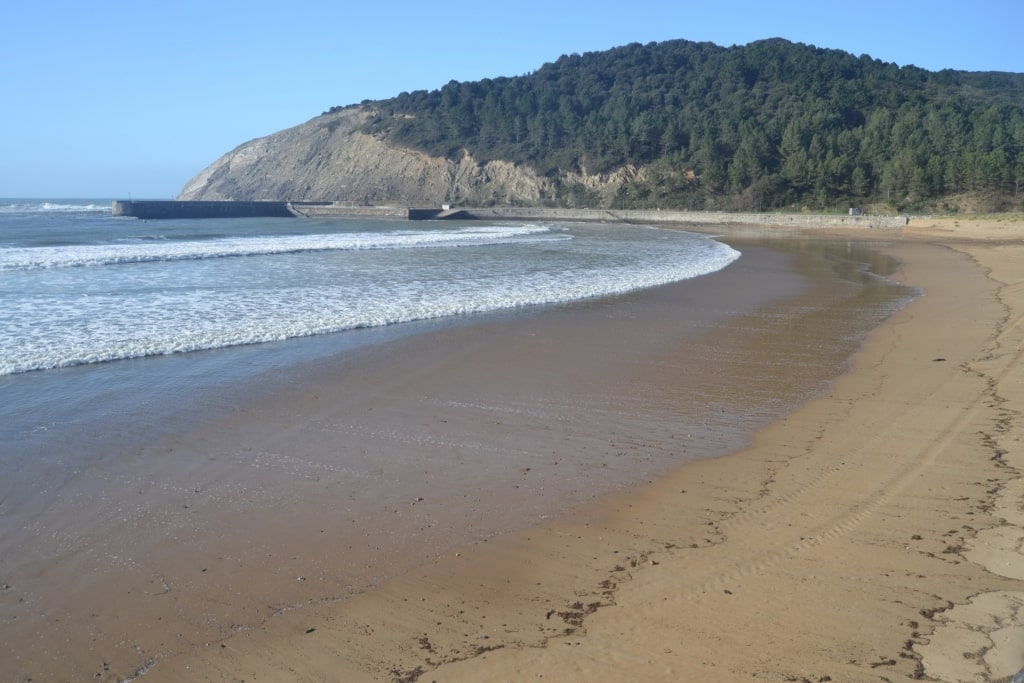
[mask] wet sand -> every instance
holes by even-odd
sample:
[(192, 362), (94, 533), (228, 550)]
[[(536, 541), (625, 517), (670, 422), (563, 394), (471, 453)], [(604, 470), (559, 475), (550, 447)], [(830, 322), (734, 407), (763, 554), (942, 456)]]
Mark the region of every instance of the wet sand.
[[(937, 222), (892, 234), (854, 232), (825, 240), (812, 236), (779, 250), (746, 236), (745, 258), (721, 274), (624, 298), (439, 331), (313, 366), (284, 392), (241, 405), (235, 413), (132, 454), (99, 462), (63, 488), (48, 513), (31, 517), (18, 560), (5, 560), (2, 599), (6, 681), (60, 676), (73, 680), (579, 680), (879, 680), (924, 674), (944, 680), (985, 680), (1024, 666), (1011, 626), (1019, 603), (1017, 570), (1015, 504), (1019, 339), (1014, 263), (1023, 226), (973, 228)], [(926, 291), (872, 334), (854, 359), (852, 371), (836, 380), (879, 298), (896, 294), (891, 286), (863, 287), (863, 272), (824, 273), (862, 240), (906, 263), (897, 278)]]

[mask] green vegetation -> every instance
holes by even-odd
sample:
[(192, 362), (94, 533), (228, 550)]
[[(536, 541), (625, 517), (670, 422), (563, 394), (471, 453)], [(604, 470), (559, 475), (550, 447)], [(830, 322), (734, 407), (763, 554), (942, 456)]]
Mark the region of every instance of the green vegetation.
[[(684, 41), (629, 45), (603, 52), (564, 56), (528, 75), (461, 83), (453, 81), (438, 90), (403, 93), (392, 99), (361, 104), (378, 113), (365, 130), (401, 145), (456, 159), (466, 152), (479, 162), (501, 159), (529, 166), (550, 178), (563, 179), (565, 173), (608, 173), (629, 166), (648, 170), (621, 188), (615, 206), (755, 210), (809, 207), (822, 211), (884, 203), (893, 210), (957, 210), (956, 202), (967, 198), (977, 207), (997, 211), (1021, 205), (1024, 194), (1024, 74), (928, 71), (773, 38), (734, 48)], [(577, 206), (595, 205), (600, 199), (580, 186), (563, 181), (557, 202)]]

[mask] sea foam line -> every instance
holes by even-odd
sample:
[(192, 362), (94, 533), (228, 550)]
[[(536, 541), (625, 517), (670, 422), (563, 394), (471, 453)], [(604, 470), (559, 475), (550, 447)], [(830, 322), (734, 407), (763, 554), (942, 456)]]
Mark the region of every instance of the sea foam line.
[(0, 213), (111, 213), (111, 206), (94, 204), (77, 204), (58, 202), (13, 202), (15, 203), (0, 204)]
[(444, 231), (399, 231), (388, 233), (360, 233), (280, 236), (268, 238), (228, 238), (216, 240), (105, 245), (81, 245), (70, 247), (45, 247), (13, 248), (0, 251), (0, 271), (26, 270), (204, 259), (245, 256), (255, 256), (320, 251), (341, 251), (472, 246), (524, 241), (530, 239), (570, 239), (570, 236), (552, 236), (549, 228), (541, 226), (484, 226)]
[(639, 271), (631, 267), (613, 268), (598, 273), (570, 271), (531, 273), (496, 283), (485, 277), (457, 280), (423, 291), (420, 283), (394, 283), (385, 290), (352, 291), (347, 285), (340, 288), (318, 287), (305, 290), (246, 292), (225, 300), (221, 291), (197, 292), (120, 302), (114, 299), (97, 302), (91, 298), (66, 304), (66, 308), (48, 308), (44, 317), (30, 322), (31, 308), (15, 318), (24, 322), (6, 331), (0, 325), (0, 375), (142, 357), (182, 353), (281, 340), (444, 317), (470, 315), (537, 305), (555, 304), (622, 293), (696, 277), (720, 270), (736, 260), (741, 254), (730, 247), (709, 241), (699, 250), (679, 259), (670, 252), (651, 259)]

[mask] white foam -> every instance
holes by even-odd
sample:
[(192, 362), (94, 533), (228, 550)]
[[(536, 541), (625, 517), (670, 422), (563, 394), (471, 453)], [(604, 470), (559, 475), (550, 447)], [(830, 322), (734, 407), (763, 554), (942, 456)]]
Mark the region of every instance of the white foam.
[[(723, 268), (740, 255), (735, 250), (708, 241), (709, 248), (702, 249), (683, 260), (670, 252), (639, 269), (629, 267), (601, 270), (572, 270), (559, 273), (524, 273), (495, 281), (485, 275), (448, 281), (392, 283), (385, 288), (372, 285), (278, 289), (242, 290), (226, 295), (218, 291), (167, 290), (149, 297), (121, 301), (118, 297), (88, 296), (70, 299), (32, 300), (21, 310), (12, 312), (12, 318), (24, 323), (0, 329), (0, 348), (7, 349), (0, 360), (0, 374), (241, 345), (456, 315), (464, 315), (611, 295), (695, 277)], [(47, 310), (47, 320), (34, 320), (33, 307)]]
[[(700, 276), (723, 268), (740, 256), (734, 249), (705, 237), (605, 228), (571, 229), (516, 225), (329, 235), (238, 238), (180, 242), (153, 239), (133, 244), (0, 250), (4, 284), (19, 295), (4, 299), (0, 319), (0, 375), (131, 358), (189, 352), (460, 315), (468, 315), (612, 295)], [(326, 253), (266, 259), (247, 256), (319, 251)], [(157, 263), (119, 267), (113, 264), (139, 262), (150, 257)], [(112, 264), (107, 268), (67, 268), (94, 263)], [(428, 246), (456, 248), (416, 251)], [(329, 250), (351, 250), (351, 254), (335, 254)], [(464, 246), (487, 247), (467, 251)]]
[(111, 205), (69, 203), (58, 201), (30, 202), (29, 200), (0, 204), (0, 213), (12, 214), (19, 213), (111, 213), (112, 209)]
[(268, 255), (320, 251), (474, 246), (482, 244), (499, 244), (544, 235), (549, 239), (568, 238), (550, 235), (551, 229), (539, 226), (485, 226), (452, 230), (416, 231), (397, 231), (386, 233), (350, 233), (240, 238), (186, 241), (154, 240), (151, 235), (145, 242), (125, 244), (105, 244), (52, 247), (11, 248), (0, 251), (0, 271), (112, 265), (135, 263)]

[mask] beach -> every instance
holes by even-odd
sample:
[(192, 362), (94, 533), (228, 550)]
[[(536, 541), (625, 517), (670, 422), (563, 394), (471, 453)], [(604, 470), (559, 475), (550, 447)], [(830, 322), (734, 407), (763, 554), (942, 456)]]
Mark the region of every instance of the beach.
[[(1021, 495), (1021, 345), (1024, 293), (1019, 270), (1024, 223), (992, 220), (915, 219), (902, 231), (815, 229), (785, 233), (715, 230), (745, 254), (735, 265), (689, 282), (538, 315), (510, 315), (479, 325), (445, 327), (310, 367), (214, 419), (99, 463), (60, 489), (48, 509), (26, 517), (39, 533), (22, 547), (33, 587), (5, 584), (5, 651), (12, 682), (44, 669), (70, 680), (218, 681), (741, 680), (874, 681), (919, 678), (952, 681), (998, 680), (1024, 667), (1024, 637), (1015, 615), (1024, 602)], [(853, 268), (841, 278), (823, 270), (864, 249), (873, 267), (897, 285)], [(45, 603), (46, 586), (58, 586), (68, 598), (58, 610), (33, 610), (12, 602), (15, 594)], [(42, 560), (55, 544), (73, 548), (57, 565)], [(882, 299), (899, 305), (883, 324), (862, 318), (886, 310)]]

